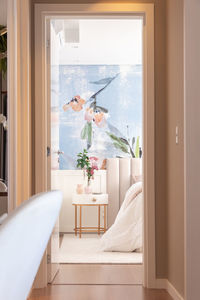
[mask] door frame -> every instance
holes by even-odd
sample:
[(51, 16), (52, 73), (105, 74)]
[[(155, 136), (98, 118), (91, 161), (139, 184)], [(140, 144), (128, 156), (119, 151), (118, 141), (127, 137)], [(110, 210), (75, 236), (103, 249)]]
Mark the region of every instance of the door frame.
[[(143, 157), (143, 174), (144, 204), (144, 218), (143, 237), (144, 245), (143, 254), (144, 276), (143, 283), (145, 287), (152, 288), (156, 288), (156, 261), (155, 238), (155, 110), (154, 87), (154, 4), (112, 3), (95, 3), (91, 4), (35, 4), (35, 113), (35, 151), (35, 193), (42, 192), (47, 190), (47, 157), (46, 153), (47, 149), (47, 89), (46, 77), (47, 75), (46, 56), (46, 20), (51, 16), (61, 17), (65, 15), (96, 16), (101, 15), (130, 17), (133, 16), (143, 16), (144, 23), (143, 32), (143, 61), (144, 65), (143, 80), (144, 85), (143, 96), (143, 142), (144, 146)], [(40, 287), (45, 287), (47, 283), (46, 268), (46, 260), (44, 260), (40, 272)]]
[(30, 5), (29, 1), (19, 0), (7, 0), (7, 27), (8, 31), (7, 42), (7, 55), (8, 59), (7, 76), (8, 104), (8, 213), (12, 212), (15, 208), (32, 195), (32, 143), (31, 134), (32, 130), (31, 91), (31, 45), (30, 32), (31, 26), (30, 9)]

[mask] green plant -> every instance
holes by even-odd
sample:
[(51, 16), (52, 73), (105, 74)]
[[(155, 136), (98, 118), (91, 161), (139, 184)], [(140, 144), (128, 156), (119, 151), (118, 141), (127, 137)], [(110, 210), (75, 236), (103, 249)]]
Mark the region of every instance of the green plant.
[(126, 153), (130, 153), (133, 158), (139, 158), (140, 156), (139, 138), (139, 136), (138, 136), (136, 141), (135, 152), (134, 151), (135, 137), (132, 138), (132, 144), (131, 146), (129, 142), (126, 138), (118, 137), (112, 133), (108, 132), (106, 132), (109, 137), (110, 137), (113, 142), (113, 144), (115, 147), (115, 148), (119, 149), (123, 152)]
[(78, 156), (77, 163), (77, 168), (86, 169), (90, 167), (90, 160), (88, 156), (88, 153), (86, 149), (84, 149), (83, 152), (78, 153), (77, 158)]
[(0, 25), (0, 71), (2, 71), (4, 77), (4, 79), (7, 71), (7, 31), (5, 26)]

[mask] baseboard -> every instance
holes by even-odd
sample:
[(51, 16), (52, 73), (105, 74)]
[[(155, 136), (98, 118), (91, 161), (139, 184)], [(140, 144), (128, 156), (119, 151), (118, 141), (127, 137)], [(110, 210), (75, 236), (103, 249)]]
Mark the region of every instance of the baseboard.
[(170, 294), (173, 299), (174, 300), (184, 300), (184, 299), (175, 288), (167, 279), (157, 279), (156, 282), (156, 288), (161, 289), (165, 289)]
[(166, 289), (171, 296), (174, 300), (184, 300), (183, 298), (171, 283), (167, 280), (166, 284), (167, 286), (167, 288)]
[(156, 284), (155, 288), (160, 289), (167, 289), (167, 279), (156, 279), (156, 283), (154, 284)]

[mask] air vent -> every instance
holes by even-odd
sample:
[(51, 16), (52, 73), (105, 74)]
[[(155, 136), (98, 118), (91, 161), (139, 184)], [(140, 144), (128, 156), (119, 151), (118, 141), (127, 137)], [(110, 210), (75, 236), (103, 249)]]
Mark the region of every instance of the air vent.
[(64, 23), (64, 37), (65, 43), (79, 43), (79, 21), (75, 20), (65, 20)]

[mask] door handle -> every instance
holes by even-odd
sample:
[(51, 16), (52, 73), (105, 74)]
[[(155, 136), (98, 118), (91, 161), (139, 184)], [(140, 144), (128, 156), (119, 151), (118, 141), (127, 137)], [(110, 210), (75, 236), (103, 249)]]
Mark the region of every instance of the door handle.
[(47, 146), (47, 156), (48, 158), (51, 154), (51, 150), (49, 146)]
[(64, 154), (64, 152), (59, 150), (54, 152), (57, 153), (59, 155)]

